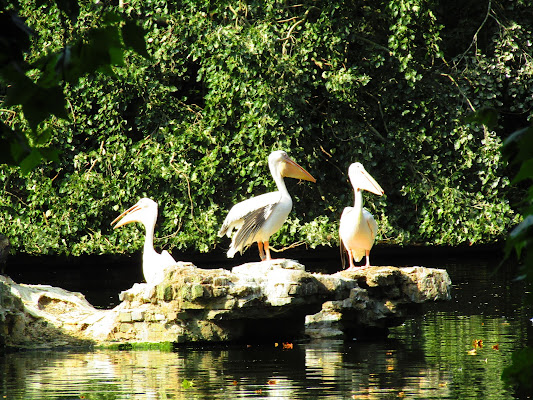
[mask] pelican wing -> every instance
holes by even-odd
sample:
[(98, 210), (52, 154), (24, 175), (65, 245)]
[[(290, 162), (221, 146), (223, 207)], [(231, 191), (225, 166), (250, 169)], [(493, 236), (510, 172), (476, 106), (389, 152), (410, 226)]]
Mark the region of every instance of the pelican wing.
[(281, 197), (279, 192), (271, 192), (245, 200), (234, 205), (229, 212), (224, 221), (223, 224), (218, 233), (219, 238), (225, 235), (231, 237), (233, 229), (239, 229), (243, 224), (246, 217), (251, 213), (258, 210), (278, 203)]
[(234, 236), (228, 256), (234, 255), (237, 250), (241, 253), (245, 250), (255, 241), (255, 237), (258, 232), (264, 225), (266, 221), (271, 214), (276, 204), (269, 204), (251, 212), (245, 216), (243, 224)]
[(378, 226), (372, 214), (367, 210), (363, 208), (363, 217), (366, 222), (371, 233), (372, 241), (374, 241), (377, 232)]
[(340, 241), (339, 247), (341, 259), (341, 264), (343, 269), (346, 269), (346, 262), (347, 260), (346, 255), (348, 254), (348, 257), (350, 257), (348, 253), (347, 254), (347, 248), (346, 248), (342, 239), (341, 236), (340, 227), (339, 230), (339, 243)]
[(221, 237), (226, 234), (229, 238), (235, 228), (237, 232), (233, 238), (230, 250), (228, 252), (228, 256), (231, 257), (238, 251), (242, 253), (254, 241), (254, 237), (261, 228), (272, 213), (276, 205), (280, 202), (281, 196), (279, 192), (271, 192), (244, 201), (234, 205), (228, 214), (218, 234)]
[(343, 234), (342, 232), (348, 218), (350, 218), (349, 214), (353, 211), (353, 207), (345, 207), (341, 215), (339, 227), (339, 237), (340, 245), (339, 247), (341, 255), (341, 264), (343, 269), (346, 269), (346, 263), (349, 259), (351, 257), (349, 252), (344, 242), (343, 238)]

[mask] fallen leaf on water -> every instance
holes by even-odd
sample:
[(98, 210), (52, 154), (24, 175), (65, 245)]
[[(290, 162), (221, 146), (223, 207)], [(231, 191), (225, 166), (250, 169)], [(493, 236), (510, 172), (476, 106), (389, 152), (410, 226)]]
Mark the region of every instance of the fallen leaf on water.
[(190, 381), (186, 379), (183, 379), (182, 383), (182, 387), (185, 389), (188, 389), (194, 387), (194, 382), (192, 380)]

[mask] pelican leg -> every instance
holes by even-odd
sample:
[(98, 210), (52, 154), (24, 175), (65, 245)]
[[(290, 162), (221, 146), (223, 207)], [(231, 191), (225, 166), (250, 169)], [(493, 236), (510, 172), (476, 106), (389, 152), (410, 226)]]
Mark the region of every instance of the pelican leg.
[(347, 250), (348, 253), (349, 263), (350, 264), (349, 269), (354, 269), (356, 268), (353, 261), (354, 257), (351, 250)]
[(365, 251), (366, 255), (366, 261), (365, 268), (370, 267), (370, 257), (369, 259), (370, 250), (367, 250)]
[(262, 262), (263, 261), (265, 260), (265, 252), (263, 250), (263, 242), (257, 242), (259, 253)]
[(272, 259), (270, 253), (269, 246), (269, 242), (267, 241), (265, 242), (264, 243), (264, 248), (266, 255), (266, 260), (268, 260), (268, 261)]

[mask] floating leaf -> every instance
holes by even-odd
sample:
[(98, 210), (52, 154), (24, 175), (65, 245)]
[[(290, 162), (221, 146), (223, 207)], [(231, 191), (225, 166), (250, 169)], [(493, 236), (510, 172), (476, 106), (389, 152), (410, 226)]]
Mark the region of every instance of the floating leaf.
[(194, 387), (194, 382), (191, 380), (183, 379), (182, 383), (182, 387), (185, 389), (189, 389), (193, 387)]

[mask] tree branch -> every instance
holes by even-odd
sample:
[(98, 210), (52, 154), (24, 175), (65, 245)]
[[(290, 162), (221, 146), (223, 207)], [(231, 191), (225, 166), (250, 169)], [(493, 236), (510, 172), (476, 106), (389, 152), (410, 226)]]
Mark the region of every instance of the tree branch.
[(490, 14), (492, 8), (491, 7), (492, 0), (488, 0), (488, 5), (486, 14), (481, 24), (476, 31), (471, 42), (469, 46), (457, 61), (457, 62), (453, 64), (457, 65), (460, 62), (469, 51), (473, 45), (477, 42), (477, 37), (479, 33), (485, 24)]

